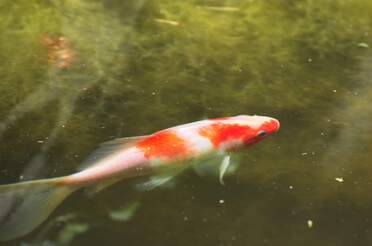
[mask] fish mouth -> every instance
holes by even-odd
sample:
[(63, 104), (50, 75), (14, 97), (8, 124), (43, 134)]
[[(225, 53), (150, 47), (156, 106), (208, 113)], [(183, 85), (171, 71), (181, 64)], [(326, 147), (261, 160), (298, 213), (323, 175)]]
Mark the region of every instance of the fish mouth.
[(280, 123), (277, 119), (273, 119), (272, 118), (271, 123), (273, 126), (273, 132), (277, 132), (280, 128)]

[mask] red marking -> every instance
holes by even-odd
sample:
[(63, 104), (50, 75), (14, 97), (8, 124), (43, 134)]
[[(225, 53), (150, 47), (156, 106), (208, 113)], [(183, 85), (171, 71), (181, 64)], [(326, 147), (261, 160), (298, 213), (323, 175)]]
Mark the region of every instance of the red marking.
[(143, 151), (146, 158), (151, 158), (155, 157), (164, 158), (170, 158), (175, 159), (185, 157), (189, 152), (184, 140), (178, 136), (173, 132), (169, 130), (165, 130), (167, 131), (162, 131), (154, 134), (147, 138), (139, 142), (136, 146)]
[(263, 123), (260, 130), (264, 130), (268, 132), (268, 133), (272, 133), (277, 131), (278, 130), (280, 126), (279, 127), (279, 122), (274, 120), (271, 120), (271, 121)]
[(252, 136), (254, 136), (255, 131), (251, 128), (250, 127), (237, 124), (214, 123), (214, 124), (204, 127), (203, 127), (199, 130), (199, 134), (202, 136), (209, 138), (212, 143), (215, 147), (217, 147), (223, 142), (230, 140), (242, 140), (244, 141), (247, 137)]

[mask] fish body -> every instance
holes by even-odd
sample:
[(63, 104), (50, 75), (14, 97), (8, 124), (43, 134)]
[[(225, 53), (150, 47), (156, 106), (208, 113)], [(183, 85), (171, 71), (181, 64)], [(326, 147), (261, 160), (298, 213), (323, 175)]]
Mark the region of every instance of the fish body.
[[(95, 156), (92, 163), (84, 169), (74, 174), (58, 178), (30, 181), (7, 185), (0, 185), (0, 240), (9, 240), (26, 234), (34, 229), (47, 218), (50, 213), (70, 194), (80, 188), (92, 185), (101, 185), (105, 187), (121, 179), (145, 175), (161, 167), (170, 167), (182, 164), (189, 160), (198, 159), (211, 154), (226, 153), (238, 150), (258, 142), (279, 129), (279, 123), (276, 119), (268, 117), (240, 115), (240, 116), (220, 118), (204, 120), (169, 128), (147, 136), (118, 139), (110, 142), (104, 143), (98, 152), (106, 154)], [(230, 159), (225, 157), (221, 170), (226, 170)], [(221, 183), (223, 183), (221, 175)]]
[(170, 128), (160, 131), (148, 136), (137, 138), (127, 147), (128, 143), (111, 154), (101, 160), (92, 167), (67, 177), (63, 182), (72, 183), (94, 183), (108, 178), (112, 176), (119, 176), (130, 177), (143, 175), (148, 170), (156, 167), (160, 165), (170, 165), (191, 159), (195, 159), (216, 152), (227, 152), (234, 151), (258, 142), (279, 129), (279, 123), (276, 119), (260, 116), (248, 116), (243, 115), (233, 117), (219, 118), (199, 121)]

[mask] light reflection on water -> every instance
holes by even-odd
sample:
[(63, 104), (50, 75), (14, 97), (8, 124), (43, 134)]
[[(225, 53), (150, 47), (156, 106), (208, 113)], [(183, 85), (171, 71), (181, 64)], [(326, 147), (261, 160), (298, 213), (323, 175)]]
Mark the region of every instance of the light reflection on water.
[[(143, 1), (54, 1), (18, 1), (0, 5), (0, 72), (1, 84), (0, 111), (3, 116), (0, 127), (0, 183), (8, 183), (28, 179), (59, 176), (74, 172), (79, 163), (100, 143), (116, 137), (142, 135), (163, 128), (208, 117), (247, 114), (270, 115), (282, 121), (279, 133), (238, 156), (240, 167), (235, 174), (226, 178), (226, 186), (219, 185), (218, 178), (198, 176), (190, 170), (178, 177), (176, 187), (145, 192), (133, 189), (134, 181), (123, 181), (91, 198), (78, 193), (67, 199), (46, 224), (30, 235), (13, 244), (61, 240), (62, 235), (77, 235), (71, 241), (73, 245), (120, 245), (124, 242), (128, 245), (294, 245), (371, 245), (371, 174), (370, 161), (372, 114), (370, 105), (371, 45), (372, 4), (368, 1), (335, 1), (320, 4), (314, 1)], [(124, 222), (110, 221), (109, 213), (124, 208), (135, 201), (141, 204), (131, 220)], [(46, 34), (55, 39), (62, 37), (69, 41), (67, 47), (42, 43)], [(57, 66), (66, 59), (65, 49), (72, 49), (74, 56), (63, 66)], [(52, 222), (70, 213), (78, 215), (70, 220)]]

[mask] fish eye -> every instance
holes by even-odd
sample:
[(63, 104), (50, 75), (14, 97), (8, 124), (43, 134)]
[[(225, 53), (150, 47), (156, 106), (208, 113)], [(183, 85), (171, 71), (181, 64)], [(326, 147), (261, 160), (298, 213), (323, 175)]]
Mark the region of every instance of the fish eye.
[(266, 131), (262, 130), (258, 132), (256, 136), (258, 137), (262, 137), (266, 136), (267, 132), (266, 134)]

